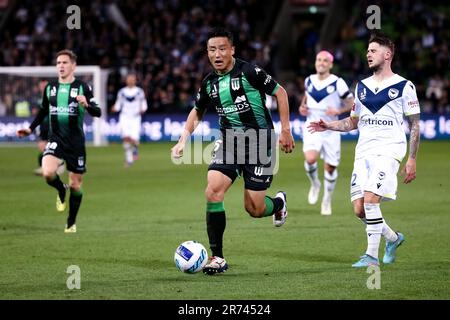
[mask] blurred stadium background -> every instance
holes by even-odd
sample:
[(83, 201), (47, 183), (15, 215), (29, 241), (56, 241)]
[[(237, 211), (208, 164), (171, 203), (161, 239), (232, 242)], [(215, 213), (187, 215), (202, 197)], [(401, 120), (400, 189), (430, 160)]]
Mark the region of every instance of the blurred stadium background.
[[(78, 1), (0, 0), (0, 261), (0, 299), (375, 299), (449, 299), (450, 263), (448, 253), (450, 215), (448, 195), (450, 176), (449, 32), (450, 6), (442, 1), (286, 0), (282, 1), (250, 0), (138, 0), (122, 1), (100, 0)], [(294, 137), (299, 141), (294, 155), (281, 155), (281, 167), (271, 190), (285, 189), (289, 196), (289, 220), (284, 228), (275, 230), (268, 220), (249, 219), (242, 209), (242, 180), (227, 195), (227, 229), (223, 243), (232, 269), (222, 277), (206, 278), (201, 275), (187, 276), (178, 272), (173, 264), (173, 252), (179, 243), (192, 238), (206, 244), (203, 191), (207, 166), (176, 166), (170, 161), (169, 152), (172, 143), (144, 143), (141, 147), (141, 159), (132, 168), (124, 169), (122, 148), (118, 143), (88, 149), (88, 171), (84, 184), (85, 195), (77, 223), (79, 232), (71, 237), (63, 233), (64, 217), (54, 213), (54, 191), (31, 174), (36, 165), (37, 150), (34, 143), (18, 143), (15, 132), (30, 122), (41, 98), (39, 79), (55, 77), (42, 66), (54, 66), (54, 54), (64, 48), (73, 49), (78, 56), (78, 66), (96, 66), (101, 69), (100, 76), (91, 71), (81, 76), (98, 90), (105, 113), (98, 128), (107, 142), (119, 141), (116, 116), (109, 111), (128, 71), (136, 72), (147, 97), (149, 108), (143, 120), (142, 141), (169, 141), (180, 131), (201, 80), (210, 68), (205, 52), (204, 40), (209, 27), (222, 24), (234, 32), (237, 57), (259, 64), (275, 77), (288, 91)], [(324, 220), (317, 207), (306, 205), (307, 183), (303, 170), (301, 151), (301, 118), (296, 111), (302, 95), (304, 78), (314, 71), (315, 52), (324, 48), (334, 53), (335, 61), (333, 72), (343, 77), (353, 89), (357, 80), (369, 76), (365, 56), (370, 31), (366, 26), (368, 5), (378, 5), (381, 10), (381, 29), (395, 39), (397, 48), (393, 70), (416, 84), (422, 111), (421, 129), (423, 141), (419, 151), (418, 178), (412, 185), (399, 184), (399, 200), (384, 205), (390, 224), (406, 234), (407, 240), (395, 265), (382, 267), (382, 290), (367, 290), (367, 272), (351, 270), (350, 265), (366, 245), (361, 225), (353, 216), (348, 191), (356, 134), (344, 135), (342, 160), (332, 216)], [(82, 269), (82, 290), (68, 290), (66, 268), (74, 263)], [(73, 3), (81, 8), (81, 29), (67, 30), (67, 9)], [(91, 117), (86, 117), (87, 139), (95, 142)], [(209, 111), (205, 122), (216, 127), (215, 112)], [(269, 104), (275, 119), (277, 106)]]
[[(449, 66), (449, 26), (450, 6), (438, 1), (387, 1), (307, 0), (263, 1), (249, 0), (205, 1), (192, 0), (150, 1), (76, 1), (81, 10), (81, 29), (68, 30), (66, 23), (68, 18), (67, 7), (74, 3), (67, 1), (1, 0), (0, 5), (0, 66), (54, 66), (54, 54), (62, 48), (71, 48), (78, 54), (78, 65), (95, 65), (101, 67), (104, 78), (101, 89), (101, 106), (108, 112), (102, 123), (102, 132), (110, 142), (118, 139), (115, 116), (109, 113), (126, 74), (131, 71), (138, 73), (139, 85), (145, 89), (149, 107), (144, 122), (143, 141), (169, 140), (173, 127), (165, 127), (174, 121), (182, 121), (192, 105), (193, 99), (201, 81), (210, 68), (205, 52), (205, 37), (210, 26), (224, 25), (234, 33), (237, 57), (256, 63), (273, 75), (288, 91), (293, 119), (300, 119), (296, 110), (304, 91), (303, 84), (305, 77), (314, 71), (315, 52), (323, 48), (335, 53), (335, 62), (333, 72), (343, 77), (352, 89), (358, 80), (369, 74), (365, 57), (369, 32), (365, 24), (369, 16), (365, 9), (370, 5), (378, 5), (381, 10), (381, 30), (394, 38), (397, 48), (393, 69), (415, 83), (427, 126), (423, 126), (423, 138), (450, 137)], [(0, 141), (13, 141), (16, 127), (32, 115), (40, 99), (38, 84), (39, 74), (28, 80), (21, 80), (0, 73), (0, 117), (11, 117), (0, 119)], [(294, 130), (296, 140), (301, 138), (301, 129)], [(276, 107), (270, 99), (267, 106), (275, 111)], [(88, 140), (92, 140), (88, 126)]]

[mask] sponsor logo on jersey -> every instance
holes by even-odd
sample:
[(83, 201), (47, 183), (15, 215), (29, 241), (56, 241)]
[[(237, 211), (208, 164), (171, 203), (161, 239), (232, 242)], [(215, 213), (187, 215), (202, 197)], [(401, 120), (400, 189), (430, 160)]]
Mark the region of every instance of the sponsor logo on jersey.
[(365, 118), (360, 120), (363, 124), (369, 125), (388, 126), (392, 126), (394, 125), (392, 120), (381, 119), (375, 118)]
[(232, 79), (231, 80), (231, 86), (232, 90), (236, 91), (239, 90), (240, 86), (240, 79), (238, 78), (234, 78)]
[(60, 114), (77, 115), (78, 105), (76, 102), (72, 102), (67, 106), (50, 106), (50, 114), (53, 115)]
[(390, 99), (394, 99), (398, 97), (399, 93), (399, 90), (395, 88), (390, 88), (388, 92), (388, 95)]
[(240, 95), (242, 96), (237, 96), (234, 102), (236, 104), (240, 103), (245, 102), (247, 101), (245, 95)]
[(250, 109), (250, 105), (247, 100), (245, 95), (240, 95), (242, 96), (237, 96), (234, 102), (234, 105), (225, 106), (225, 107), (221, 106), (217, 108), (217, 111), (219, 115), (234, 113), (240, 113), (245, 112)]
[(334, 92), (335, 91), (335, 87), (330, 85), (330, 86), (327, 87), (326, 90), (328, 94), (330, 94)]
[(78, 93), (78, 88), (72, 88), (70, 92), (70, 97), (74, 98), (77, 97)]

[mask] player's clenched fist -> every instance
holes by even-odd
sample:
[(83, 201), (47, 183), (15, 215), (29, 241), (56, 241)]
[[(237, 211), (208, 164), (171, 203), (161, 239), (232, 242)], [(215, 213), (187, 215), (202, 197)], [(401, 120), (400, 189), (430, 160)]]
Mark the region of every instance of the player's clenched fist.
[(21, 138), (25, 137), (31, 134), (31, 129), (27, 128), (23, 129), (19, 129), (16, 133), (17, 136)]
[(183, 142), (178, 142), (171, 150), (171, 155), (174, 159), (178, 159), (178, 158), (182, 157), (185, 145)]

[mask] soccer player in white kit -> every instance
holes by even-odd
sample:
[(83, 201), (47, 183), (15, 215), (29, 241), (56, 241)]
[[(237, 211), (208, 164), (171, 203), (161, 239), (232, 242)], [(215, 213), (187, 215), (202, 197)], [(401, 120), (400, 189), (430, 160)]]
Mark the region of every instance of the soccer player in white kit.
[(308, 196), (308, 203), (314, 205), (317, 201), (319, 196), (321, 185), (318, 175), (318, 160), (319, 156), (324, 159), (324, 193), (321, 205), (321, 215), (331, 215), (332, 211), (331, 204), (332, 196), (338, 175), (337, 168), (340, 161), (341, 136), (339, 132), (330, 131), (313, 134), (305, 130), (311, 121), (316, 121), (323, 119), (328, 122), (338, 120), (338, 116), (350, 111), (354, 102), (353, 94), (349, 90), (348, 86), (342, 78), (330, 73), (330, 71), (333, 66), (333, 56), (330, 52), (323, 50), (316, 55), (315, 67), (317, 73), (309, 76), (305, 80), (305, 94), (299, 109), (300, 114), (307, 117), (303, 132), (303, 150), (305, 159), (304, 166), (311, 185)]
[(135, 74), (128, 74), (126, 78), (126, 86), (119, 90), (116, 101), (112, 109), (113, 112), (120, 112), (119, 119), (119, 124), (121, 131), (121, 136), (123, 140), (123, 146), (125, 153), (125, 166), (128, 167), (134, 163), (138, 158), (138, 146), (140, 141), (141, 121), (141, 117), (148, 107), (144, 91), (141, 87), (136, 86), (137, 79)]
[(351, 180), (351, 201), (353, 202), (355, 214), (366, 224), (366, 229), (368, 245), (365, 253), (352, 267), (359, 268), (371, 265), (379, 265), (378, 253), (381, 236), (385, 237), (386, 243), (383, 263), (387, 264), (395, 262), (397, 249), (405, 239), (403, 234), (393, 231), (387, 224), (380, 209), (380, 202), (386, 200), (395, 200), (397, 188), (397, 173), (401, 162), (407, 151), (407, 143), (403, 125), (404, 116), (408, 121), (410, 129), (408, 158), (401, 174), (405, 174), (404, 183), (408, 183), (416, 179), (416, 160), (420, 139), (419, 121), (420, 117), (420, 108), (415, 88), (412, 82), (392, 72), (391, 65), (395, 50), (394, 42), (382, 34), (375, 34), (370, 37), (367, 53), (368, 66), (373, 71), (373, 75), (359, 82), (355, 89), (355, 104), (349, 117), (340, 121), (326, 122), (322, 120), (311, 122), (308, 128), (311, 133), (326, 130), (349, 131), (359, 127), (359, 138), (355, 151), (354, 167)]

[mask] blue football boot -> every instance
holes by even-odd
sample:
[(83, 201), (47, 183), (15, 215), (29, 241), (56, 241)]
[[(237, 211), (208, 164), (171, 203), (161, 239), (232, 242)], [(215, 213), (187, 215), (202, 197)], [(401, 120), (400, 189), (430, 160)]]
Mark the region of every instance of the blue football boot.
[(385, 253), (383, 259), (383, 263), (386, 264), (390, 264), (394, 262), (396, 257), (396, 251), (399, 246), (403, 243), (405, 239), (403, 234), (401, 233), (397, 233), (398, 237), (397, 241), (392, 242), (386, 241)]

